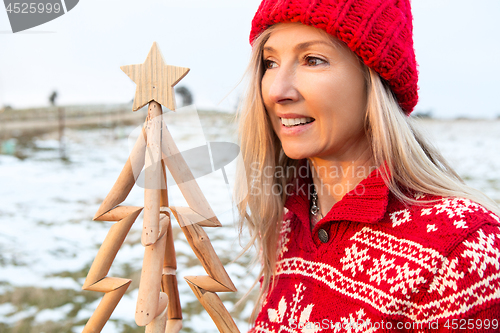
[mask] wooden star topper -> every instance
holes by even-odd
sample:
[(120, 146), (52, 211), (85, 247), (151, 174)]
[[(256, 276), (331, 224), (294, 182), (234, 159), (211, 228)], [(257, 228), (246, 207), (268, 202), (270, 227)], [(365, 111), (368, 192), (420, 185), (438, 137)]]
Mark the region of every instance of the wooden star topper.
[(130, 65), (119, 67), (137, 84), (133, 107), (133, 111), (137, 111), (148, 103), (153, 100), (166, 107), (171, 110), (175, 110), (174, 86), (189, 72), (190, 68), (179, 67), (166, 65), (156, 42), (154, 42), (144, 63), (135, 65)]

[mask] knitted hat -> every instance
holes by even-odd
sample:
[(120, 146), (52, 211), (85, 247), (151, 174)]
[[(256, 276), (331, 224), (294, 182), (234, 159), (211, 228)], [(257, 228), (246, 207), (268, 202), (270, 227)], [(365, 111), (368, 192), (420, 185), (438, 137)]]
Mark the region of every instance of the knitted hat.
[(409, 0), (263, 0), (260, 5), (252, 22), (252, 29), (250, 35), (251, 44), (258, 35), (273, 24), (284, 22), (298, 22), (321, 29), (341, 40), (369, 66), (388, 82), (402, 109), (409, 115), (413, 110), (418, 100), (417, 84), (418, 78), (417, 65), (413, 46), (412, 25), (412, 16)]

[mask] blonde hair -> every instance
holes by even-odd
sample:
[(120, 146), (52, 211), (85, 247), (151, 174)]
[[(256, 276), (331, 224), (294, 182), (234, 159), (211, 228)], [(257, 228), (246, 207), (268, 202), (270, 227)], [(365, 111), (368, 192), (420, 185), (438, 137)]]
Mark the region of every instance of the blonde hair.
[[(247, 70), (250, 79), (246, 95), (240, 106), (238, 115), (240, 144), (244, 163), (239, 166), (239, 182), (249, 188), (236, 188), (239, 203), (238, 208), (240, 215), (240, 236), (247, 225), (249, 232), (250, 240), (243, 250), (246, 251), (255, 245), (262, 268), (258, 278), (263, 277), (259, 298), (251, 318), (253, 322), (265, 295), (275, 282), (275, 270), (279, 238), (287, 191), (282, 190), (279, 194), (273, 194), (273, 187), (284, 189), (292, 181), (293, 175), (279, 177), (266, 175), (266, 170), (297, 168), (302, 161), (290, 159), (284, 154), (280, 141), (274, 132), (264, 106), (261, 91), (261, 81), (264, 71), (262, 56), (262, 49), (275, 27), (271, 26), (255, 40), (250, 64)], [(414, 127), (412, 119), (403, 112), (389, 87), (375, 71), (364, 65), (367, 90), (366, 133), (371, 143), (372, 152), (375, 163), (387, 169), (384, 180), (393, 195), (403, 202), (410, 204), (427, 204), (431, 202), (418, 200), (408, 195), (408, 190), (424, 194), (447, 197), (460, 197), (469, 199), (478, 203), (497, 214), (500, 210), (497, 204), (480, 192), (465, 185), (462, 180), (434, 147), (425, 141), (421, 134)]]

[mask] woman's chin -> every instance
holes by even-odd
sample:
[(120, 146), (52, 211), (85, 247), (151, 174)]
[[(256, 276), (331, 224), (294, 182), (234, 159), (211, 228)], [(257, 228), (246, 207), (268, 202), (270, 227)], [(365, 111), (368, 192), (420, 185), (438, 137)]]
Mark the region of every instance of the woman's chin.
[(312, 155), (312, 152), (309, 150), (289, 149), (283, 148), (285, 155), (290, 158), (296, 160), (305, 159), (310, 157), (314, 157)]

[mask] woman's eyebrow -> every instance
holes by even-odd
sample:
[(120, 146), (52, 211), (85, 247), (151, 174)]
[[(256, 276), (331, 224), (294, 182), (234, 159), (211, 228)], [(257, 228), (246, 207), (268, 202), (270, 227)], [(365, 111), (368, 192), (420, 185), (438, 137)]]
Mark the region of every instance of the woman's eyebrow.
[(276, 51), (273, 47), (269, 46), (264, 46), (263, 49), (263, 51), (271, 52), (275, 52)]
[(322, 40), (313, 40), (315, 41), (310, 41), (298, 44), (299, 45), (296, 45), (294, 49), (297, 51), (300, 51), (308, 48), (313, 45), (319, 44), (323, 44), (331, 47), (333, 43)]

